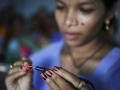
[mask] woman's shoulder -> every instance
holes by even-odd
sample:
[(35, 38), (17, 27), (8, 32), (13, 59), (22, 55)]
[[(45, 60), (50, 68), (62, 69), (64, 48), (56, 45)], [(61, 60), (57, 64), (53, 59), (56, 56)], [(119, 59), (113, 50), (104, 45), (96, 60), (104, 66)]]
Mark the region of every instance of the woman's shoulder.
[(114, 47), (103, 59), (99, 65), (97, 67), (94, 73), (93, 74), (93, 78), (99, 82), (100, 82), (101, 87), (105, 88), (101, 90), (120, 90), (120, 89), (114, 89), (116, 88), (120, 88), (120, 86), (118, 82), (119, 80), (120, 82), (120, 77), (119, 79), (120, 75), (120, 48), (118, 47)]
[(34, 53), (29, 57), (30, 59), (33, 63), (33, 64), (39, 62), (39, 63), (42, 62), (43, 59), (48, 58), (50, 59), (51, 56), (56, 56), (60, 51), (62, 47), (63, 43), (63, 41), (58, 41), (60, 42), (53, 43), (48, 46), (49, 47), (43, 48), (43, 49), (38, 51)]
[(110, 55), (114, 58), (112, 58), (113, 60), (114, 61), (115, 61), (111, 66), (109, 69), (110, 73), (113, 74), (118, 73), (118, 71), (120, 76), (120, 47), (115, 47), (117, 48), (114, 48), (113, 54)]
[[(113, 73), (112, 70), (112, 69), (116, 70), (114, 69), (118, 69), (118, 66), (117, 66), (120, 61), (120, 48), (119, 47), (115, 47), (111, 50), (110, 50), (108, 54), (102, 59), (100, 63), (97, 67), (94, 73), (95, 76), (100, 77), (101, 77), (108, 74), (108, 73)], [(120, 68), (120, 65), (119, 66)], [(111, 74), (109, 74), (109, 75), (110, 75)]]
[(112, 60), (115, 60), (116, 59), (116, 61), (109, 69), (106, 75), (106, 85), (107, 83), (106, 88), (108, 88), (110, 90), (120, 90), (120, 84), (119, 86), (120, 76), (120, 48), (116, 48), (117, 51), (118, 49), (118, 54), (116, 51), (117, 56), (116, 54), (116, 57), (119, 57)]

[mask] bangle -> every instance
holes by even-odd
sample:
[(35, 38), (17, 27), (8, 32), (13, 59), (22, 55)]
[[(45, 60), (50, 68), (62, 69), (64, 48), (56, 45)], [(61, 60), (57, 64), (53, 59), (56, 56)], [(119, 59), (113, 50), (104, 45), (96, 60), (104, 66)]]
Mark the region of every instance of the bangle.
[(78, 84), (78, 89), (80, 89), (87, 84), (83, 81), (80, 81), (79, 86)]

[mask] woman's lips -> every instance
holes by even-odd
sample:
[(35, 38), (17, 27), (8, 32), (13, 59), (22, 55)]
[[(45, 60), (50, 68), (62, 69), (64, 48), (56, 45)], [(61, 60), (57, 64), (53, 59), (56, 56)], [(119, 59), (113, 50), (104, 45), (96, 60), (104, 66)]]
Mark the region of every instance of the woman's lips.
[(64, 34), (66, 39), (73, 40), (77, 40), (80, 35), (80, 33), (72, 32), (65, 32)]

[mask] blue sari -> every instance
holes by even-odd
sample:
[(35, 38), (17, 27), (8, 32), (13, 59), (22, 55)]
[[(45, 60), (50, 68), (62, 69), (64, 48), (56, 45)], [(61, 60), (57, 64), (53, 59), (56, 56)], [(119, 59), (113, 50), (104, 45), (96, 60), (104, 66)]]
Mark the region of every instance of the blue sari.
[[(94, 85), (95, 89), (96, 90), (120, 90), (120, 48), (116, 47), (114, 47), (101, 61), (97, 66), (95, 70), (91, 73), (89, 74), (83, 73), (85, 74), (80, 74), (80, 77), (82, 77), (87, 80), (88, 80)], [(33, 64), (33, 66), (41, 66), (45, 67), (50, 68), (54, 66), (59, 66), (61, 65), (60, 60), (61, 56), (60, 58), (61, 51), (63, 47), (64, 43), (65, 42), (61, 41), (57, 43), (55, 43), (46, 48), (42, 50), (37, 52), (30, 56), (30, 58)], [(33, 85), (35, 90), (49, 90), (49, 88), (46, 83), (41, 77), (40, 79), (40, 72), (34, 70), (33, 77)]]

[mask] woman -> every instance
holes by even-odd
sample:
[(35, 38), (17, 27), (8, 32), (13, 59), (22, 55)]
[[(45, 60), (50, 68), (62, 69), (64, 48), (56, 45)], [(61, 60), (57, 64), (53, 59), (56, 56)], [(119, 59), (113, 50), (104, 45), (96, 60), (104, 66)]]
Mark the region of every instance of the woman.
[[(34, 89), (37, 90), (48, 90), (49, 87), (52, 90), (77, 90), (75, 89), (84, 90), (90, 90), (90, 88), (91, 84), (87, 83), (86, 79), (87, 80), (90, 81), (95, 88), (95, 90), (120, 90), (120, 85), (119, 87), (118, 81), (120, 81), (119, 77), (120, 73), (120, 64), (119, 66), (120, 58), (120, 50), (117, 46), (117, 45), (111, 37), (110, 33), (116, 32), (115, 13), (116, 6), (117, 2), (117, 0), (56, 0), (56, 8), (55, 15), (57, 23), (60, 29), (60, 31), (63, 36), (63, 41), (53, 44), (47, 48), (30, 56), (31, 61), (32, 59), (33, 66), (41, 66), (45, 67), (50, 68), (52, 67), (52, 69), (45, 72), (41, 73), (41, 77), (44, 79), (39, 78), (40, 76), (40, 72), (35, 71), (33, 75), (33, 81)], [(29, 90), (30, 86), (30, 84), (31, 78), (30, 80), (31, 73), (26, 73), (22, 71), (24, 70), (19, 70), (19, 67), (11, 69), (10, 73), (6, 79), (6, 83), (8, 90), (15, 90), (15, 86), (19, 86), (23, 90)], [(14, 82), (14, 81), (18, 81), (23, 79), (27, 79), (26, 82), (23, 80), (20, 85), (15, 83)], [(61, 67), (53, 67), (54, 66), (59, 66)], [(79, 78), (77, 77), (81, 77), (84, 79)]]

